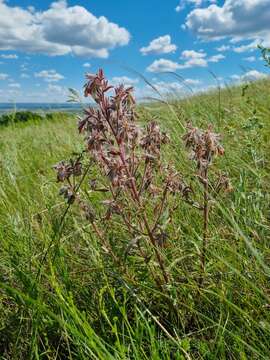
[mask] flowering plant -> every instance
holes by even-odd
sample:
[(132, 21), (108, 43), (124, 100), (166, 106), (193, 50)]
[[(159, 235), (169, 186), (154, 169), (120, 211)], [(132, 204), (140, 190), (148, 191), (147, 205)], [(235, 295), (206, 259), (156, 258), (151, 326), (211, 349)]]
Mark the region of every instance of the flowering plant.
[[(105, 78), (103, 71), (99, 70), (96, 75), (87, 74), (87, 81), (84, 87), (84, 95), (93, 99), (96, 105), (85, 109), (78, 122), (78, 132), (84, 136), (85, 144), (84, 152), (75, 159), (68, 162), (63, 161), (55, 166), (58, 181), (66, 183), (60, 191), (69, 204), (77, 202), (102, 244), (102, 248), (121, 267), (126, 268), (125, 259), (132, 251), (137, 257), (142, 258), (156, 283), (160, 289), (170, 281), (164, 252), (170, 239), (167, 228), (175, 212), (175, 202), (180, 198), (189, 204), (199, 209), (204, 209), (206, 235), (208, 220), (208, 168), (215, 155), (223, 155), (223, 149), (219, 142), (219, 136), (212, 132), (210, 128), (204, 132), (189, 125), (184, 140), (187, 147), (191, 149), (192, 158), (197, 162), (198, 175), (205, 187), (204, 205), (199, 204), (192, 200), (192, 190), (184, 181), (182, 175), (162, 156), (162, 150), (170, 141), (169, 136), (163, 131), (155, 120), (151, 120), (145, 127), (139, 126), (136, 111), (132, 87), (116, 86), (111, 86)], [(105, 224), (116, 220), (125, 232), (127, 240), (124, 248), (120, 251), (115, 241), (108, 236)], [(98, 192), (102, 194), (102, 204), (104, 211), (98, 214), (88, 193)], [(83, 198), (80, 192), (80, 186), (86, 177), (89, 177), (87, 193), (87, 197)], [(91, 163), (84, 169), (82, 158), (86, 154)], [(93, 176), (92, 168), (97, 169), (99, 176)], [(204, 268), (205, 255), (201, 255)]]

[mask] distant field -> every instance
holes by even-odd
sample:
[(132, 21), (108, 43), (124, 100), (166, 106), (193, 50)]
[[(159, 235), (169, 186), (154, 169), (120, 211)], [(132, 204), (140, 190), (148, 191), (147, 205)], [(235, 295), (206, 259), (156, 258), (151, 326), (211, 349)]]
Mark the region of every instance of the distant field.
[[(234, 191), (220, 199), (211, 216), (205, 285), (200, 290), (196, 280), (199, 269), (199, 251), (201, 244), (201, 215), (196, 211), (181, 202), (177, 210), (178, 215), (171, 226), (168, 247), (162, 250), (168, 271), (174, 280), (168, 288), (168, 297), (175, 311), (169, 312), (154, 283), (147, 276), (135, 286), (128, 285), (100, 246), (90, 227), (75, 208), (69, 210), (60, 239), (56, 236), (66, 205), (58, 193), (59, 187), (52, 167), (62, 159), (69, 159), (70, 155), (83, 150), (83, 137), (78, 135), (76, 120), (68, 116), (37, 123), (13, 124), (0, 129), (0, 359), (211, 359), (270, 359), (270, 353), (270, 173), (270, 82), (265, 80), (238, 87), (224, 89), (178, 101), (140, 105), (138, 111), (141, 124), (155, 118), (172, 139), (165, 155), (190, 182), (195, 182), (182, 140), (183, 127), (190, 119), (196, 126), (205, 128), (210, 122), (216, 132), (221, 133), (226, 155), (218, 161), (216, 167), (230, 176)], [(117, 224), (110, 229), (110, 244), (122, 247), (128, 245), (122, 230)], [(130, 267), (143, 268), (143, 264), (137, 265), (135, 257), (129, 256), (127, 260)], [(91, 201), (99, 209), (101, 198), (92, 195)], [(50, 243), (54, 243), (44, 262), (44, 255)]]
[(13, 113), (17, 111), (32, 111), (40, 113), (53, 112), (58, 111), (75, 112), (79, 110), (80, 110), (81, 106), (79, 104), (73, 103), (0, 103), (0, 115), (2, 114), (9, 113)]

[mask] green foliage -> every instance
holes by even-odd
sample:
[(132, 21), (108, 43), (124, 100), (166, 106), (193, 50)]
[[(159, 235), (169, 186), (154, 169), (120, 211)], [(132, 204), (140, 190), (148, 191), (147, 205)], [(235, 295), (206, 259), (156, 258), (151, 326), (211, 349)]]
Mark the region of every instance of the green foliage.
[[(144, 106), (139, 109), (142, 121), (155, 118), (166, 128), (173, 141), (165, 155), (176, 164), (179, 171), (188, 175), (190, 167), (181, 140), (185, 119), (192, 119), (194, 125), (204, 128), (210, 121), (223, 137), (222, 142), (226, 151), (216, 169), (222, 169), (230, 175), (234, 189), (232, 194), (220, 199), (215, 205), (209, 231), (209, 242), (204, 288), (198, 288), (199, 252), (201, 245), (201, 215), (182, 202), (175, 210), (178, 216), (168, 226), (169, 234), (168, 245), (164, 250), (167, 270), (174, 281), (167, 286), (168, 296), (164, 298), (147, 276), (144, 265), (130, 252), (126, 259), (135, 271), (128, 281), (100, 247), (98, 240), (75, 208), (68, 211), (63, 222), (66, 204), (58, 194), (59, 189), (52, 166), (72, 153), (82, 151), (84, 140), (77, 136), (75, 119), (60, 116), (54, 121), (32, 121), (23, 126), (18, 123), (0, 128), (0, 358), (4, 360), (35, 359), (193, 359), (270, 359), (270, 353), (269, 240), (270, 166), (269, 139), (270, 135), (269, 82), (265, 80), (250, 84), (243, 95), (240, 87), (221, 90), (220, 96), (216, 93), (195, 96), (184, 101)], [(111, 244), (118, 252), (129, 245), (123, 228), (116, 222), (109, 225)], [(92, 203), (98, 210), (103, 196), (87, 192)], [(199, 186), (191, 171), (189, 181), (193, 186)], [(43, 263), (44, 254), (52, 242), (51, 250)]]
[(264, 47), (260, 45), (258, 46), (261, 51), (262, 56), (266, 63), (266, 66), (270, 67), (270, 48), (268, 48)]
[(30, 111), (19, 111), (12, 113), (4, 114), (0, 116), (0, 126), (5, 124), (5, 126), (17, 123), (24, 123), (28, 122), (33, 123), (39, 122), (45, 120), (59, 120), (65, 118), (67, 118), (67, 114), (63, 112), (54, 112), (42, 114), (42, 115), (38, 113)]
[(8, 125), (14, 123), (22, 122), (22, 123), (30, 121), (41, 121), (43, 118), (40, 114), (28, 111), (21, 111), (17, 112), (8, 114), (5, 114), (0, 117), (0, 125)]

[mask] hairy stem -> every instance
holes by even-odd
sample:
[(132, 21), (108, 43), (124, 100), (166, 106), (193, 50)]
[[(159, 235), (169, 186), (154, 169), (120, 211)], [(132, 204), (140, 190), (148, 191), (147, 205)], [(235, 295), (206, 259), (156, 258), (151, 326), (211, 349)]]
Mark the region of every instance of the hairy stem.
[(203, 241), (201, 253), (201, 272), (200, 285), (202, 285), (203, 279), (203, 275), (205, 272), (206, 254), (207, 250), (208, 234), (209, 214), (209, 194), (208, 169), (206, 168), (204, 176), (203, 189), (204, 187), (203, 194), (204, 201), (203, 204)]
[[(125, 150), (124, 146), (120, 143), (116, 133), (110, 121), (110, 115), (104, 111), (104, 113), (106, 120), (109, 125), (118, 147), (119, 148), (120, 158), (125, 170), (127, 175), (130, 180), (131, 184), (131, 193), (133, 198), (140, 208), (139, 211), (142, 211), (142, 216), (143, 222), (147, 232), (149, 238), (154, 250), (155, 255), (160, 267), (164, 281), (166, 284), (169, 282), (169, 278), (165, 268), (164, 261), (157, 247), (155, 238), (150, 226), (146, 215), (144, 209), (142, 209), (140, 195), (139, 191), (137, 189), (136, 182), (129, 169), (127, 163), (125, 154)], [(103, 95), (102, 101), (104, 104), (104, 93)]]

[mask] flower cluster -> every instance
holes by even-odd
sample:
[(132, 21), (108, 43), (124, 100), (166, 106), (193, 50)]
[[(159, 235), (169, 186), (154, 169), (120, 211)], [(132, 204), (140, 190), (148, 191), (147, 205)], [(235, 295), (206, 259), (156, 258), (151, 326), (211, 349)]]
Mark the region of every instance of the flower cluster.
[[(201, 203), (196, 206), (198, 209), (203, 211), (203, 232), (202, 237), (203, 239), (200, 259), (201, 275), (199, 283), (201, 287), (203, 280), (202, 274), (205, 272), (206, 262), (206, 256), (208, 241), (209, 214), (211, 209), (210, 200), (215, 198), (222, 191), (231, 191), (232, 188), (228, 177), (223, 174), (211, 182), (209, 174), (209, 169), (215, 157), (224, 155), (224, 149), (220, 142), (220, 135), (213, 132), (211, 124), (204, 131), (195, 127), (193, 127), (191, 123), (187, 123), (187, 131), (183, 138), (186, 146), (190, 151), (191, 160), (195, 160), (197, 167), (197, 176), (203, 187), (203, 195)], [(194, 202), (191, 203), (194, 207)], [(190, 202), (189, 198), (187, 202)]]
[(167, 134), (165, 132), (161, 132), (159, 126), (156, 121), (152, 121), (147, 125), (146, 132), (142, 137), (140, 143), (141, 147), (145, 150), (145, 156), (149, 158), (150, 160), (159, 159), (160, 157), (160, 152), (161, 146), (162, 144), (166, 144), (169, 142), (169, 138)]
[(153, 182), (154, 167), (160, 159), (160, 153), (162, 145), (168, 143), (169, 137), (160, 128), (156, 121), (152, 121), (147, 125), (145, 129), (141, 128), (136, 124), (135, 101), (132, 87), (125, 88), (121, 85), (117, 87), (110, 86), (105, 78), (102, 69), (95, 75), (87, 74), (87, 82), (85, 86), (85, 96), (91, 96), (98, 106), (94, 107), (85, 110), (83, 117), (79, 119), (78, 127), (80, 133), (85, 134), (87, 149), (91, 155), (102, 169), (109, 180), (112, 187), (116, 190), (121, 190), (130, 189), (131, 195), (137, 202), (141, 202), (140, 197), (144, 191), (148, 190), (151, 192), (155, 186)]
[[(87, 145), (87, 149), (97, 162), (103, 169), (110, 181), (113, 187), (121, 187), (130, 186), (131, 179), (134, 175), (138, 160), (134, 150), (138, 144), (139, 130), (134, 121), (135, 119), (134, 107), (135, 101), (132, 94), (132, 88), (125, 89), (122, 85), (115, 88), (108, 85), (108, 81), (104, 77), (103, 71), (101, 69), (97, 75), (87, 75), (87, 82), (85, 86), (85, 96), (91, 96), (98, 106), (97, 108), (93, 107), (85, 110), (83, 118), (79, 119), (78, 127), (80, 132), (85, 134)], [(114, 88), (114, 95), (107, 97), (107, 93)]]
[(80, 176), (82, 173), (82, 164), (80, 160), (78, 159), (77, 159), (74, 161), (71, 159), (69, 162), (63, 161), (60, 162), (54, 166), (55, 171), (56, 169), (57, 175), (57, 180), (58, 182), (62, 182), (66, 180), (70, 179), (71, 176)]
[(187, 126), (187, 133), (184, 135), (183, 139), (187, 148), (191, 149), (191, 159), (195, 160), (200, 174), (203, 175), (209, 166), (212, 162), (214, 157), (220, 155), (224, 155), (224, 150), (220, 142), (220, 135), (213, 132), (210, 124), (207, 130), (203, 131), (195, 127), (194, 128), (190, 122)]
[(71, 159), (67, 162), (68, 161), (62, 161), (55, 165), (54, 168), (56, 170), (57, 174), (57, 181), (62, 183), (65, 182), (65, 186), (64, 184), (60, 189), (59, 194), (63, 196), (69, 204), (73, 203), (75, 201), (76, 191), (76, 187), (74, 179), (81, 176), (82, 174), (82, 166), (81, 157), (82, 155), (78, 156), (75, 160)]

